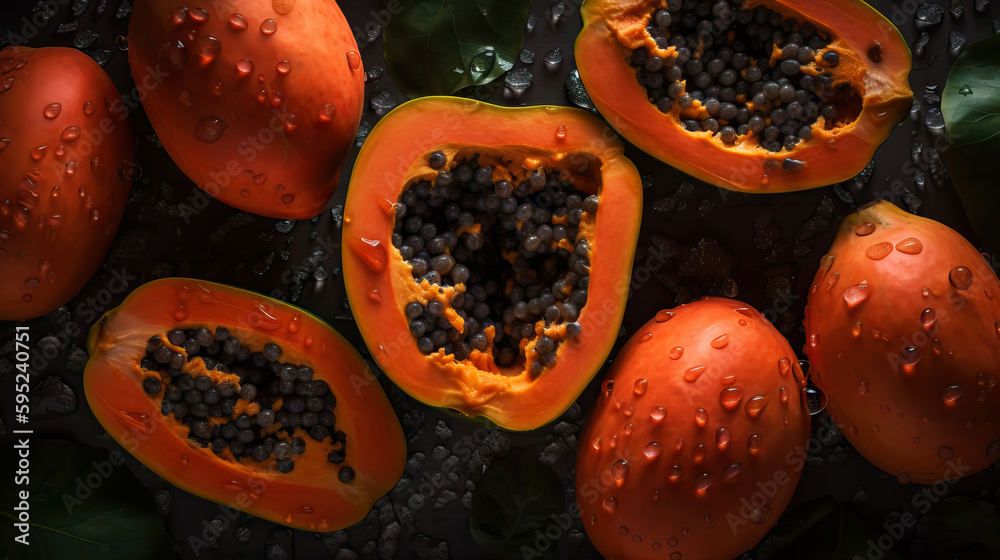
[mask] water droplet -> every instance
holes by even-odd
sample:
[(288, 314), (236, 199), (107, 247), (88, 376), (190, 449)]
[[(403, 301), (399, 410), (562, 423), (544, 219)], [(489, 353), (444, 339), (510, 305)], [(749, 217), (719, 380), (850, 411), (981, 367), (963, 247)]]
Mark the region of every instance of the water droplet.
[(619, 533), (622, 535), (627, 535), (628, 533), (628, 528), (625, 526), (623, 525), (619, 527)]
[(942, 347), (941, 342), (937, 339), (932, 340), (932, 350), (936, 357), (940, 357), (942, 353)]
[(662, 310), (656, 313), (655, 320), (658, 323), (662, 323), (667, 321), (671, 319), (675, 315), (673, 312), (666, 310)]
[(922, 243), (917, 239), (913, 237), (909, 237), (896, 244), (895, 249), (905, 254), (919, 254), (922, 250)]
[(702, 492), (706, 491), (709, 486), (714, 482), (714, 478), (708, 473), (704, 473), (698, 477), (695, 482), (695, 487), (698, 492)]
[(645, 393), (647, 389), (648, 383), (646, 378), (640, 378), (635, 381), (633, 389), (636, 395), (641, 395)]
[(660, 550), (661, 546), (662, 545), (658, 542), (653, 542), (651, 545), (651, 549), (655, 551), (656, 551)]
[(349, 51), (346, 53), (346, 57), (349, 68), (352, 71), (357, 71), (361, 67), (362, 61), (361, 56), (355, 51)]
[(687, 369), (684, 373), (683, 377), (685, 381), (690, 382), (694, 382), (707, 370), (707, 366), (699, 365)]
[(272, 0), (272, 9), (277, 13), (282, 15), (286, 15), (290, 13), (294, 8), (295, 4), (295, 0)]
[(720, 395), (720, 403), (726, 410), (733, 410), (737, 408), (742, 400), (743, 392), (741, 388), (737, 387), (730, 387), (723, 390)]
[(564, 140), (567, 136), (567, 129), (565, 125), (558, 125), (556, 129), (555, 136), (557, 140)]
[(856, 235), (861, 236), (866, 236), (872, 234), (876, 229), (875, 223), (870, 222), (864, 222), (855, 227), (855, 231)]
[(778, 360), (778, 370), (781, 375), (787, 375), (791, 368), (791, 362), (789, 358), (785, 357)]
[(604, 500), (603, 505), (604, 509), (610, 513), (614, 513), (617, 508), (617, 499), (614, 497), (609, 497)]
[(738, 480), (740, 476), (741, 472), (741, 463), (734, 463), (725, 469), (722, 474), (723, 481), (727, 483), (732, 483)]
[[(72, 126), (65, 128), (61, 135), (61, 140), (65, 142), (71, 142), (77, 139), (81, 135), (81, 131), (80, 127), (75, 126)], [(1, 146), (0, 150), (2, 150)]]
[(640, 339), (640, 343), (644, 343), (650, 341), (653, 337), (653, 333), (649, 332), (645, 333), (644, 333)]
[(222, 46), (218, 38), (211, 35), (203, 35), (198, 38), (195, 44), (195, 49), (202, 58), (204, 64), (210, 63), (217, 57), (221, 50)]
[(630, 465), (628, 461), (623, 459), (619, 459), (612, 465), (611, 472), (612, 478), (616, 481), (618, 485), (622, 484), (627, 476), (629, 471)]
[(0, 153), (8, 147), (10, 143), (10, 139), (5, 137), (0, 137)]
[(650, 414), (651, 419), (656, 422), (660, 421), (665, 417), (666, 413), (664, 407), (658, 406), (651, 409)]
[(602, 382), (602, 391), (605, 397), (609, 399), (612, 394), (614, 385), (614, 380), (609, 379)]
[(668, 475), (668, 479), (672, 482), (676, 482), (681, 477), (682, 471), (682, 467), (679, 465), (673, 465), (669, 470)]
[(43, 109), (43, 113), (46, 118), (53, 119), (59, 116), (61, 112), (62, 107), (60, 103), (55, 102), (49, 104)]
[(195, 138), (204, 143), (215, 143), (221, 138), (227, 127), (226, 123), (214, 115), (210, 115), (202, 118), (196, 125), (194, 132)]
[(198, 23), (203, 23), (209, 19), (209, 13), (205, 10), (201, 8), (195, 8), (190, 11), (190, 16), (192, 20)]
[(964, 394), (964, 390), (959, 385), (953, 385), (944, 388), (941, 393), (941, 396), (943, 403), (949, 406), (953, 406), (958, 399)]
[(667, 542), (668, 546), (672, 547), (676, 547), (677, 546), (679, 542), (677, 538), (675, 537), (670, 537)]
[(935, 310), (931, 308), (925, 308), (922, 312), (920, 318), (921, 325), (924, 330), (928, 332), (932, 332), (936, 324), (937, 318)]
[(246, 76), (253, 72), (254, 68), (254, 65), (252, 61), (248, 59), (241, 59), (236, 62), (235, 65), (237, 72), (241, 77)]
[(477, 53), (470, 59), (469, 68), (470, 75), (474, 81), (478, 81), (484, 76), (490, 73), (493, 69), (496, 63), (497, 58), (494, 48), (490, 46)]
[(769, 509), (763, 506), (753, 508), (748, 517), (748, 521), (754, 524), (759, 525), (765, 523), (768, 519), (770, 515)]
[(128, 181), (134, 181), (139, 179), (142, 175), (142, 168), (136, 163), (124, 160), (120, 160), (118, 169), (119, 177)]
[(729, 444), (731, 440), (731, 435), (728, 429), (724, 427), (717, 429), (716, 437), (716, 441), (717, 447), (721, 453), (721, 451), (725, 451)]
[(987, 449), (986, 455), (990, 457), (996, 457), (1000, 456), (1000, 438), (991, 443)]
[(262, 486), (256, 483), (252, 483), (248, 485), (248, 492), (251, 497), (257, 498), (262, 495), (264, 490)]
[(271, 97), (271, 102), (272, 106), (276, 106), (280, 105), (283, 100), (283, 94), (280, 92), (274, 92)]
[(821, 388), (810, 385), (806, 387), (805, 391), (807, 407), (810, 415), (816, 415), (825, 410), (828, 402), (827, 394)]
[(963, 266), (957, 266), (950, 271), (949, 276), (949, 281), (954, 288), (958, 290), (966, 290), (972, 285), (973, 277), (971, 270)]
[(228, 18), (228, 22), (230, 26), (233, 30), (240, 31), (246, 31), (248, 28), (248, 23), (245, 18), (241, 15), (237, 14), (233, 14)]
[(176, 321), (183, 321), (187, 319), (189, 315), (188, 309), (183, 305), (179, 305), (174, 311), (172, 315)]
[(260, 30), (262, 34), (266, 35), (270, 35), (274, 34), (277, 30), (277, 21), (274, 19), (265, 19), (260, 25)]
[(849, 308), (853, 308), (861, 304), (869, 297), (870, 293), (868, 283), (863, 281), (859, 284), (849, 287), (844, 291), (843, 296), (844, 300)]
[(335, 105), (331, 103), (327, 103), (320, 108), (319, 112), (319, 116), (320, 120), (324, 122), (328, 122), (334, 118), (336, 110)]
[(903, 348), (900, 355), (902, 364), (906, 373), (912, 373), (914, 367), (919, 361), (921, 356), (919, 349), (915, 346), (908, 346)]
[(240, 195), (244, 198), (249, 198), (251, 194), (249, 190), (244, 188), (240, 190)]
[(187, 50), (184, 44), (179, 39), (174, 41), (165, 43), (161, 49), (159, 55), (161, 61), (169, 68), (175, 70), (179, 70), (183, 69), (187, 61)]
[(643, 448), (643, 453), (646, 457), (648, 459), (652, 460), (659, 456), (662, 450), (662, 448), (659, 443), (655, 442), (651, 442)]
[(734, 375), (729, 375), (722, 378), (721, 377), (720, 383), (724, 386), (726, 386), (734, 384), (736, 380), (736, 376)]
[(941, 460), (948, 461), (953, 457), (954, 453), (952, 448), (948, 446), (940, 446), (937, 451), (937, 455)]
[(880, 242), (869, 247), (866, 251), (866, 256), (873, 260), (880, 260), (888, 256), (893, 250), (893, 245), (888, 242)]
[(276, 66), (276, 70), (279, 74), (286, 75), (291, 71), (291, 63), (287, 60), (283, 60), (278, 62)]
[(681, 358), (683, 354), (684, 350), (682, 346), (676, 346), (671, 349), (668, 354), (669, 358), (673, 360), (676, 360)]
[(30, 157), (34, 160), (38, 161), (43, 157), (47, 149), (47, 146), (39, 146), (30, 150)]
[(8, 90), (13, 86), (14, 80), (14, 76), (9, 76), (3, 80), (0, 84), (0, 94)]
[(710, 343), (711, 346), (716, 349), (720, 349), (728, 346), (730, 336), (725, 333), (713, 339)]
[(708, 414), (706, 410), (702, 408), (696, 410), (694, 417), (696, 424), (700, 427), (705, 427), (708, 422)]
[(861, 322), (857, 322), (852, 326), (852, 330), (851, 330), (853, 338), (859, 338), (862, 332), (862, 326)]
[(747, 401), (745, 408), (747, 414), (754, 418), (758, 417), (767, 405), (768, 401), (767, 397), (763, 395), (756, 395)]
[(758, 434), (751, 434), (748, 439), (748, 452), (751, 454), (755, 454), (761, 449), (762, 445), (762, 437)]
[(897, 476), (897, 480), (900, 484), (904, 484), (904, 485), (909, 483), (911, 479), (911, 477), (908, 473), (904, 472), (900, 472)]
[(671, 552), (670, 560), (681, 560), (682, 556), (680, 552), (673, 552), (672, 554)]
[(56, 214), (54, 215), (50, 215), (46, 217), (45, 222), (48, 227), (56, 228), (62, 225), (64, 221), (64, 216)]
[(38, 288), (39, 282), (36, 278), (29, 278), (25, 280), (25, 287), (29, 290), (33, 290)]
[(865, 381), (861, 381), (858, 387), (858, 393), (859, 395), (863, 395), (867, 393), (868, 392), (870, 388), (869, 383)]

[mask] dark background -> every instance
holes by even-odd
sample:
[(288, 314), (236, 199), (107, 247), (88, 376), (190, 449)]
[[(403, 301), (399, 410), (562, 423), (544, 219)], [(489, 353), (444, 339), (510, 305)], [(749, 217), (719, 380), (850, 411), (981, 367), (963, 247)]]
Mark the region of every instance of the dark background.
[[(964, 32), (970, 43), (991, 33), (995, 7), (980, 13), (966, 0), (961, 19), (946, 13), (943, 23), (929, 29), (930, 41), (922, 55), (915, 55), (910, 84), (920, 105), (879, 150), (869, 172), (852, 181), (799, 193), (751, 196), (721, 190), (685, 176), (628, 145), (627, 152), (642, 174), (645, 188), (643, 221), (635, 267), (653, 262), (651, 279), (636, 273), (617, 348), (658, 310), (706, 295), (733, 296), (758, 308), (780, 328), (797, 350), (802, 348), (802, 313), (808, 286), (841, 218), (857, 205), (879, 197), (951, 226), (976, 243), (956, 194), (930, 153), (945, 144), (923, 125), (929, 108), (936, 108), (953, 57), (947, 50), (949, 31)], [(86, 333), (100, 314), (119, 304), (131, 289), (155, 278), (184, 275), (240, 286), (295, 303), (327, 321), (357, 345), (371, 363), (348, 308), (340, 268), (339, 217), (357, 147), (351, 150), (338, 190), (326, 211), (312, 220), (290, 222), (255, 216), (213, 201), (195, 217), (185, 220), (180, 207), (192, 204), (199, 191), (166, 156), (140, 106), (130, 115), (143, 177), (135, 181), (125, 218), (103, 266), (83, 291), (64, 308), (27, 323), (41, 367), (35, 369), (33, 399), (35, 438), (64, 438), (106, 450), (120, 449), (98, 424), (83, 401), (82, 378)], [(223, 528), (205, 558), (270, 558), (293, 547), (296, 557), (376, 558), (390, 540), (398, 544), (397, 558), (484, 558), (469, 536), (467, 501), (486, 464), (512, 446), (533, 446), (566, 484), (566, 504), (572, 501), (572, 475), (576, 437), (599, 385), (600, 373), (572, 408), (559, 421), (527, 434), (491, 432), (416, 403), (383, 378), (409, 439), (407, 476), (367, 520), (343, 532), (320, 535), (286, 529), (243, 514)], [(123, 94), (133, 90), (122, 36), (127, 33), (128, 0), (63, 0), (38, 29), (23, 25), (46, 6), (28, 0), (0, 3), (0, 27), (26, 37), (28, 46), (79, 46), (99, 60)], [(896, 519), (921, 487), (901, 484), (864, 461), (836, 432), (810, 458), (792, 506), (827, 495), (850, 507), (879, 535), (885, 519)], [(520, 96), (505, 91), (501, 80), (462, 94), (503, 104), (570, 104), (565, 79), (575, 67), (571, 45), (581, 26), (576, 0), (565, 1), (561, 18), (557, 4), (544, 0), (533, 3), (534, 29), (526, 34), (524, 47), (535, 54), (532, 64), (516, 63), (534, 73), (534, 84)], [(148, 493), (148, 508), (159, 508), (173, 541), (169, 555), (193, 556), (188, 539), (219, 513), (218, 506), (174, 488), (130, 457), (126, 464)], [(365, 99), (386, 91), (398, 104), (405, 100), (384, 70), (379, 24), (381, 1), (341, 1), (350, 24), (371, 39), (359, 41), (368, 79)], [(900, 556), (913, 558), (987, 558), (984, 548), (971, 548), (924, 517), (895, 547)], [(997, 503), (1000, 477), (995, 467), (955, 484), (947, 496), (967, 495)], [(894, 20), (912, 47), (919, 33), (912, 20), (916, 2), (871, 2)], [(559, 558), (597, 558), (578, 521), (559, 538)], [(0, 394), (12, 395), (13, 324), (0, 329)], [(457, 479), (442, 479), (441, 459), (454, 454), (460, 459)], [(381, 118), (366, 104), (361, 130), (368, 130)], [(0, 401), (0, 419), (12, 427), (11, 398)], [(546, 65), (544, 54), (561, 48), (562, 64)], [(767, 540), (753, 555), (767, 558), (775, 543)], [(428, 494), (417, 489), (426, 480), (437, 480)], [(923, 155), (913, 164), (912, 149), (921, 143)], [(668, 258), (649, 261), (651, 247)], [(831, 522), (822, 531), (835, 535), (841, 528)], [(120, 289), (116, 278), (127, 278), (128, 289)], [(843, 550), (847, 559), (865, 550)], [(827, 416), (814, 416), (814, 428)]]

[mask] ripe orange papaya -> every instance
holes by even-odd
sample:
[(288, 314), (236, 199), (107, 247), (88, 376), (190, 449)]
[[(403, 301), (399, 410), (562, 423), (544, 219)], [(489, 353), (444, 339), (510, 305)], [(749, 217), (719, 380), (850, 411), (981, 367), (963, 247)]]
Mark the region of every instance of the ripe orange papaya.
[(570, 406), (605, 360), (619, 333), (641, 214), (641, 181), (617, 137), (592, 114), (573, 108), (538, 107), (504, 108), (466, 99), (431, 97), (408, 101), (381, 120), (368, 137), (354, 167), (344, 213), (343, 269), (349, 300), (360, 331), (380, 367), (405, 391), (424, 403), (483, 418), (510, 430), (528, 430), (546, 423)]
[(786, 192), (828, 185), (858, 175), (912, 104), (907, 78), (911, 67), (910, 52), (902, 37), (889, 21), (862, 0), (784, 0), (700, 2), (677, 0), (587, 0), (581, 8), (584, 25), (574, 47), (580, 76), (596, 107), (625, 138), (656, 158), (713, 185), (744, 192)]
[(90, 331), (88, 346), (91, 357), (84, 373), (84, 389), (90, 408), (110, 435), (146, 466), (180, 489), (278, 523), (311, 531), (332, 531), (361, 521), (376, 501), (396, 484), (405, 464), (405, 445), (400, 425), (377, 381), (353, 347), (329, 326), (299, 308), (246, 291), (199, 280), (168, 278), (139, 286), (120, 306), (106, 313)]
[(777, 521), (788, 504), (804, 467), (810, 423), (804, 392), (806, 380), (786, 339), (758, 311), (735, 300), (708, 298), (660, 312), (636, 332), (615, 359), (582, 432), (576, 466), (576, 494), (587, 535), (606, 559), (687, 558), (730, 560), (755, 545)]
[(888, 202), (877, 201), (846, 217), (812, 284), (805, 316), (806, 342), (805, 351), (811, 363), (811, 379), (829, 395), (827, 410), (851, 443), (867, 460), (904, 482), (934, 483), (978, 472), (1000, 459), (1000, 299), (1000, 282), (981, 254), (957, 232), (938, 222), (907, 213)]

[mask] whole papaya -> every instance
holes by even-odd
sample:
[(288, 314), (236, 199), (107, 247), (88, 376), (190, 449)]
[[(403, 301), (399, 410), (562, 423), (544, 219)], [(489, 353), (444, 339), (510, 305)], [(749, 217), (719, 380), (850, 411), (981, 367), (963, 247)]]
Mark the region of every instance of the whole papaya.
[(709, 298), (660, 312), (636, 332), (617, 357), (602, 385), (602, 394), (584, 426), (576, 467), (576, 491), (586, 532), (599, 552), (607, 559), (682, 558), (686, 560), (730, 560), (755, 545), (775, 523), (789, 503), (805, 463), (810, 423), (804, 396), (805, 379), (789, 343), (759, 312), (735, 300)]
[(812, 365), (812, 379), (829, 397), (828, 411), (849, 440), (866, 459), (903, 482), (935, 483), (980, 471), (1000, 458), (1000, 329), (1000, 284), (996, 275), (981, 254), (957, 232), (940, 223), (906, 213), (890, 203), (879, 200), (846, 217), (811, 286), (805, 317), (806, 351)]

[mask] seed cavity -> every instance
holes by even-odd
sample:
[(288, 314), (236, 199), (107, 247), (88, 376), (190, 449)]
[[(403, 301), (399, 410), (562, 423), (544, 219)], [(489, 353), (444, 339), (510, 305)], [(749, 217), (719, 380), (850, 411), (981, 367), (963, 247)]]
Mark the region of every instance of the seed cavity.
[(563, 161), (584, 161), (584, 173), (563, 164), (528, 167), (482, 150), (468, 148), (450, 158), (443, 150), (431, 151), (426, 157), (426, 175), (409, 183), (392, 207), (396, 218), (391, 242), (409, 268), (417, 294), (405, 307), (405, 315), (419, 351), (437, 359), (467, 360), (480, 369), (515, 374), (525, 370), (536, 376), (557, 363), (561, 345), (583, 332), (579, 320), (586, 306), (589, 287), (593, 229), (600, 198), (588, 192), (599, 184), (599, 163), (590, 155), (578, 154)]
[[(149, 397), (159, 401), (161, 413), (187, 427), (189, 444), (209, 449), (221, 458), (281, 473), (291, 472), (308, 445), (322, 445), (331, 468), (345, 462), (347, 435), (336, 427), (336, 398), (326, 381), (315, 379), (312, 367), (281, 360), (282, 347), (269, 342), (256, 352), (222, 326), (212, 330), (201, 327), (171, 330), (148, 339), (139, 367), (143, 375), (142, 388)], [(354, 470), (347, 465), (337, 470), (339, 481), (347, 483), (354, 479)]]
[[(815, 125), (829, 130), (853, 122), (861, 112), (861, 98), (849, 82), (838, 77), (837, 70), (846, 55), (829, 47), (834, 39), (808, 22), (798, 22), (764, 6), (748, 8), (735, 1), (701, 2), (682, 2), (674, 0), (652, 13), (646, 31), (656, 46), (645, 45), (633, 51), (630, 61), (635, 70), (638, 83), (645, 88), (648, 100), (662, 112), (674, 116), (688, 132), (709, 133), (717, 141), (730, 146), (758, 147), (771, 153), (793, 150), (799, 143), (810, 139)], [(788, 169), (805, 167), (807, 162), (787, 158), (774, 163)]]

